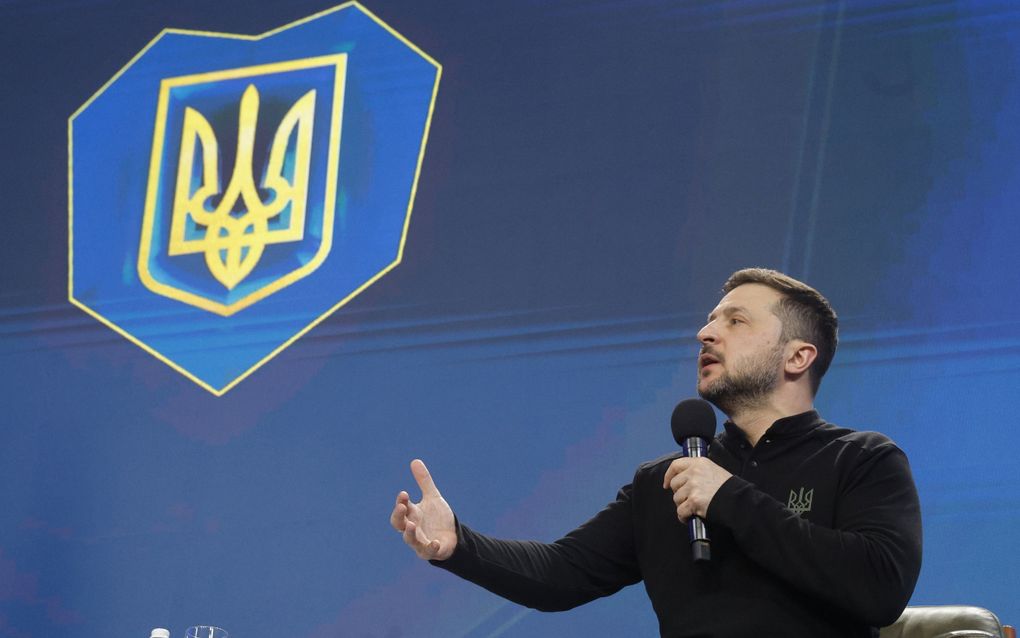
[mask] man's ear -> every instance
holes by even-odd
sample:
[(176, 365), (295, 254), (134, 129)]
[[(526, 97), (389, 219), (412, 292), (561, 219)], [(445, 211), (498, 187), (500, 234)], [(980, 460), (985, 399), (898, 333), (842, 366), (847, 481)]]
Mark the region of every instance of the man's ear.
[(786, 354), (784, 370), (787, 374), (798, 375), (806, 373), (817, 357), (817, 349), (814, 345), (801, 340), (793, 339), (786, 345)]

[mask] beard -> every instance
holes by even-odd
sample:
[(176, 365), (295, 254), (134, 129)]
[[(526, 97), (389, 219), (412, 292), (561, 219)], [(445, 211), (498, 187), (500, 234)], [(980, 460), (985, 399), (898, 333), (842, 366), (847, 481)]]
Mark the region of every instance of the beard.
[(698, 395), (713, 404), (728, 416), (761, 406), (779, 383), (779, 371), (783, 362), (783, 346), (777, 345), (773, 349), (737, 360), (733, 371), (726, 370), (721, 376), (702, 388), (699, 380), (697, 385)]

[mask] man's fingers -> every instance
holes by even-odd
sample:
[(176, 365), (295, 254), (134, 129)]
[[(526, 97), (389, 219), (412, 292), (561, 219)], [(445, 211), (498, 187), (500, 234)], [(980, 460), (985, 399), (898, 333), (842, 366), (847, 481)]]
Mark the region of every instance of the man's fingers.
[(406, 511), (406, 506), (398, 501), (391, 514), (390, 521), (391, 525), (396, 531), (400, 532), (404, 531), (407, 509)]
[(694, 509), (693, 504), (690, 500), (690, 496), (685, 489), (674, 493), (673, 500), (676, 507), (677, 516), (681, 523), (686, 523), (690, 517), (694, 514)]
[(685, 470), (690, 466), (692, 459), (688, 458), (680, 458), (671, 462), (666, 471), (663, 482), (663, 488), (668, 489), (673, 478)]
[(687, 500), (687, 496), (684, 492), (676, 491), (673, 495), (673, 500), (675, 505), (679, 507), (683, 502)]
[(417, 550), (416, 527), (413, 522), (407, 521), (403, 531), (403, 539), (406, 544)]
[(411, 471), (422, 492), (423, 497), (434, 496), (439, 496), (439, 493), (425, 464), (420, 459), (416, 459), (411, 462)]
[[(420, 558), (431, 559), (449, 554), (456, 544), (448, 541), (454, 523), (452, 513), (436, 487), (426, 466), (421, 460), (416, 459), (410, 463), (410, 469), (422, 493), (422, 499), (417, 503), (413, 502), (405, 491), (399, 492), (390, 519), (392, 527), (402, 535), (404, 541)], [(434, 534), (437, 538), (428, 538)]]
[(391, 525), (398, 531), (402, 532), (404, 529), (404, 522), (409, 513), (410, 503), (409, 496), (406, 491), (400, 491), (397, 496), (395, 505), (390, 518)]
[(673, 477), (668, 484), (667, 487), (675, 492), (682, 489), (688, 484), (690, 477), (688, 473), (684, 472)]
[(440, 545), (437, 540), (429, 540), (417, 527), (413, 522), (407, 521), (403, 534), (404, 541), (420, 556), (424, 558), (432, 558), (438, 553)]

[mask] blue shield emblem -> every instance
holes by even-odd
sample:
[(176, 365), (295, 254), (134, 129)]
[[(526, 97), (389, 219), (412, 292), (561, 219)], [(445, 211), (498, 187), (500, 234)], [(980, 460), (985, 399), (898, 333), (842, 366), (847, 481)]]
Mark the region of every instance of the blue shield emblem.
[[(223, 315), (231, 315), (315, 270), (328, 256), (332, 242), (346, 57), (341, 54), (164, 79), (160, 88), (138, 264), (141, 282), (153, 292)], [(232, 150), (233, 161), (225, 164), (222, 156)], [(224, 138), (231, 140), (233, 149), (220, 142)], [(263, 162), (256, 170), (255, 156)]]
[(440, 73), (439, 64), (355, 2), (257, 36), (165, 30), (69, 119), (70, 193), (70, 301), (216, 395), (223, 394), (400, 262)]

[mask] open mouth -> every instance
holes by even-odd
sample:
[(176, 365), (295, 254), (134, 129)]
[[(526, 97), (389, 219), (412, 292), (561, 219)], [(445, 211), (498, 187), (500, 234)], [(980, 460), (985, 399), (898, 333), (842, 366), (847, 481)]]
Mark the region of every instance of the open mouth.
[(711, 365), (720, 363), (720, 360), (714, 355), (708, 353), (704, 353), (699, 357), (698, 362), (700, 369), (704, 369)]

